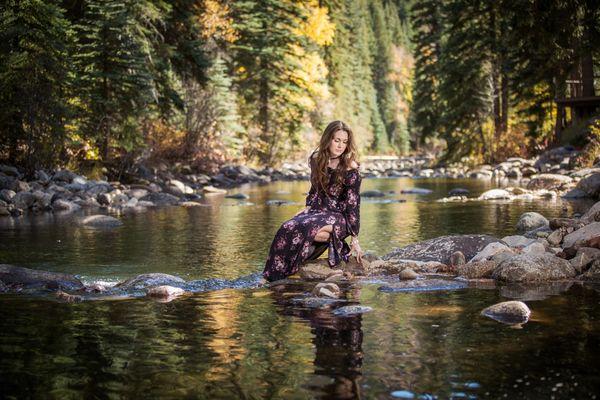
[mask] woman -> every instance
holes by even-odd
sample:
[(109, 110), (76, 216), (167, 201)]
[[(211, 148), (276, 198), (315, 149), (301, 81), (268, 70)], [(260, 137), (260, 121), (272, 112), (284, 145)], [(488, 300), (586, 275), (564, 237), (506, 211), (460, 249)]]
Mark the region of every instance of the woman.
[[(350, 253), (356, 253), (357, 262), (362, 263), (362, 252), (358, 240), (360, 224), (360, 188), (361, 180), (356, 159), (356, 149), (352, 130), (342, 121), (334, 121), (327, 126), (322, 135), (318, 149), (311, 155), (309, 162), (311, 169), (311, 187), (306, 200), (306, 207), (281, 226), (273, 240), (262, 276), (269, 281), (279, 280), (296, 273), (301, 263), (316, 256), (315, 244), (325, 243), (328, 249), (328, 262), (331, 268), (338, 265), (341, 260), (348, 261)], [(351, 235), (351, 249), (344, 239)]]

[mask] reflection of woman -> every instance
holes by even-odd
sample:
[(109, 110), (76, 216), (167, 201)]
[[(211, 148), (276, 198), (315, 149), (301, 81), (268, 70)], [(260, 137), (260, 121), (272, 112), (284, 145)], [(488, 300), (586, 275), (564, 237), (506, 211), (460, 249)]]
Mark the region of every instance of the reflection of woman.
[[(355, 141), (351, 129), (342, 121), (334, 121), (327, 126), (322, 135), (318, 149), (311, 156), (309, 162), (311, 169), (311, 187), (306, 200), (306, 207), (289, 220), (283, 223), (273, 240), (263, 273), (264, 278), (270, 281), (282, 279), (297, 272), (300, 264), (313, 256), (313, 242), (327, 244), (329, 265), (333, 267), (339, 264), (341, 260), (347, 261), (351, 252), (355, 252), (359, 262), (361, 262), (362, 253), (358, 240), (360, 221), (360, 188), (361, 180), (356, 159)], [(351, 235), (351, 249), (344, 239)]]

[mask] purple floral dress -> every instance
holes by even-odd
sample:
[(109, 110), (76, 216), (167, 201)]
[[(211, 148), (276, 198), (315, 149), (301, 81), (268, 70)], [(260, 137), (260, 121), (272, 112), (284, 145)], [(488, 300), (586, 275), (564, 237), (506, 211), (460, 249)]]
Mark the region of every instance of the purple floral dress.
[[(334, 174), (339, 172), (328, 167), (329, 182), (334, 182), (327, 187), (327, 194), (317, 190), (313, 182), (306, 199), (306, 205), (311, 207), (309, 211), (296, 216), (282, 224), (273, 240), (263, 273), (264, 278), (270, 281), (282, 279), (297, 272), (301, 263), (308, 259), (311, 255), (311, 246), (318, 231), (326, 225), (333, 225), (333, 229), (328, 246), (328, 262), (331, 267), (336, 266), (342, 260), (347, 261), (350, 254), (350, 248), (344, 239), (350, 235), (358, 235), (360, 226), (360, 191), (361, 177), (358, 169), (353, 169), (346, 171), (346, 175), (341, 184), (335, 183)], [(315, 167), (311, 161), (311, 170)], [(311, 183), (314, 174), (311, 172)]]

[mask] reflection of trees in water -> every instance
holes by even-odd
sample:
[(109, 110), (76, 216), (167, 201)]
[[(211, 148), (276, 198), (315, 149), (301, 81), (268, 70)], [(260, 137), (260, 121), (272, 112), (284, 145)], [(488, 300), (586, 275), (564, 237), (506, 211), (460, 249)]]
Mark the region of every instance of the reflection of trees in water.
[[(273, 295), (278, 305), (277, 310), (285, 315), (290, 315), (307, 321), (314, 336), (312, 341), (315, 346), (314, 373), (317, 377), (328, 377), (324, 385), (313, 383), (309, 389), (322, 393), (321, 398), (350, 399), (360, 398), (360, 390), (359, 383), (363, 359), (362, 343), (363, 341), (362, 318), (361, 314), (346, 316), (337, 316), (332, 313), (333, 309), (302, 308), (295, 304), (290, 303), (289, 298), (282, 293), (274, 291)], [(355, 287), (350, 293), (345, 293), (347, 297), (358, 298), (360, 289)], [(321, 379), (314, 379), (313, 382), (321, 382)]]

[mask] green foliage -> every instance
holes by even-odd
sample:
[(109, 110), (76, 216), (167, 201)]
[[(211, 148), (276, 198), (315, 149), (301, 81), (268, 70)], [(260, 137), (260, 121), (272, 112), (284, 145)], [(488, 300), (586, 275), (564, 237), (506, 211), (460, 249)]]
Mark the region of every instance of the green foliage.
[(64, 16), (64, 12), (55, 2), (35, 0), (6, 0), (0, 7), (0, 138), (0, 153), (12, 162), (26, 166), (30, 169), (49, 164), (62, 153), (65, 136), (64, 123), (69, 114), (66, 94), (67, 90), (67, 75), (70, 66), (67, 49), (71, 35), (68, 22)]

